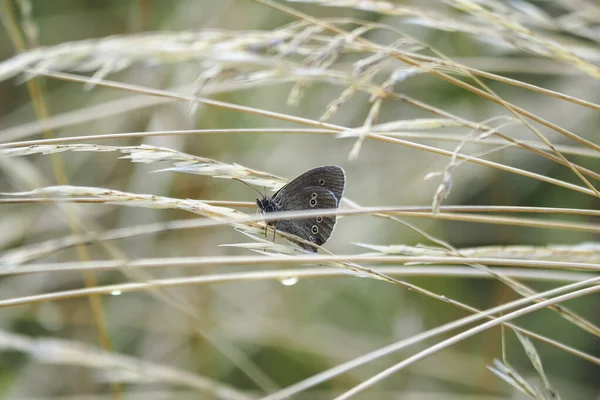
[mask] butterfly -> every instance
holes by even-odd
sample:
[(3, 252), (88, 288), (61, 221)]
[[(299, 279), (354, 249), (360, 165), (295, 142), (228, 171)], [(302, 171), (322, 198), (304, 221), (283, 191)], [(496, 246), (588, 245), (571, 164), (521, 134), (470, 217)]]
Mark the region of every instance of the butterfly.
[[(345, 172), (340, 166), (322, 166), (307, 171), (285, 185), (271, 197), (265, 196), (255, 201), (263, 214), (277, 212), (322, 209), (337, 209), (345, 189)], [(267, 224), (278, 230), (294, 235), (320, 246), (328, 240), (336, 224), (336, 216), (318, 216), (305, 219), (283, 220), (268, 221)], [(297, 244), (307, 250), (313, 252), (317, 250), (314, 246), (302, 243)]]

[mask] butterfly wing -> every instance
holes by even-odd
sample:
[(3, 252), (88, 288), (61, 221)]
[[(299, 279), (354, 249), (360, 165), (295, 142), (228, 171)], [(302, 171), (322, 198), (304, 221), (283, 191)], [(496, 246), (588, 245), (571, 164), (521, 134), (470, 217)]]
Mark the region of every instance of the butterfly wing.
[[(333, 192), (321, 186), (307, 186), (299, 189), (284, 196), (278, 196), (278, 201), (280, 206), (279, 211), (291, 211), (321, 209), (336, 209), (340, 201)], [(295, 235), (303, 239), (316, 244), (320, 246), (326, 242), (330, 236), (336, 224), (336, 216), (318, 216), (305, 219), (285, 220), (281, 220), (276, 223), (276, 229)], [(310, 251), (315, 252), (317, 249), (307, 244), (297, 243), (303, 248)]]
[(273, 200), (279, 200), (283, 198), (287, 198), (295, 194), (308, 187), (321, 187), (326, 189), (333, 193), (339, 203), (343, 195), (345, 187), (345, 174), (343, 168), (336, 166), (322, 166), (311, 169), (305, 172), (290, 182), (273, 195)]

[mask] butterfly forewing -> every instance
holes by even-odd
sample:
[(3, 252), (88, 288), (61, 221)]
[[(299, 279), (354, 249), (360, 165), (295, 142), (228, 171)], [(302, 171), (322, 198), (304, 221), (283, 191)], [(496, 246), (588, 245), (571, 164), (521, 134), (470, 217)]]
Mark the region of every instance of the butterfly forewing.
[(322, 166), (311, 169), (305, 172), (290, 182), (273, 195), (273, 199), (280, 198), (286, 198), (291, 196), (303, 189), (310, 186), (320, 186), (332, 192), (339, 202), (342, 198), (345, 187), (345, 174), (342, 168), (335, 166)]

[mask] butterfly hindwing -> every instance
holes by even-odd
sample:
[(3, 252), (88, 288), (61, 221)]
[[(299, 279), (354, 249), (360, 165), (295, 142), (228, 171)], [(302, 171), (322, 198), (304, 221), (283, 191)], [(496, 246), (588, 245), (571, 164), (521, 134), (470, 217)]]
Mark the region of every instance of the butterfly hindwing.
[[(337, 209), (340, 200), (335, 196), (333, 192), (320, 186), (309, 186), (299, 189), (292, 195), (274, 199), (278, 204), (279, 211), (291, 211), (321, 209)], [(285, 220), (278, 221), (276, 224), (276, 229), (298, 236), (303, 239), (316, 244), (320, 246), (325, 243), (330, 236), (336, 223), (336, 216), (317, 216), (305, 219)], [(309, 245), (298, 243), (303, 248), (314, 252), (316, 249)]]

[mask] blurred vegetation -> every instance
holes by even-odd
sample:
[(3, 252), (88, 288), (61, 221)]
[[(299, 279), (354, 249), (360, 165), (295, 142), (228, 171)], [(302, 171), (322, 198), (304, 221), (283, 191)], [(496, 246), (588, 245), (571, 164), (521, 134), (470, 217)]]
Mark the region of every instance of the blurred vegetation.
[[(502, 1), (491, 0), (403, 1), (138, 0), (134, 1), (2, 0), (0, 8), (0, 270), (0, 398), (318, 399), (349, 398), (351, 390), (387, 368), (407, 364), (352, 397), (363, 399), (600, 399), (599, 231), (600, 4), (592, 0)], [(335, 231), (324, 247), (335, 255), (303, 261), (304, 252), (278, 235), (275, 246), (264, 240), (260, 216), (255, 214), (255, 192), (231, 177), (270, 191), (314, 166), (334, 164), (345, 168), (347, 183), (342, 210), (358, 212), (340, 217)], [(493, 326), (461, 339), (457, 334), (488, 322), (484, 317), (453, 329), (441, 327), (474, 314), (460, 305), (486, 310), (534, 295), (521, 282), (539, 293), (584, 281), (543, 298), (567, 297), (514, 316), (515, 309), (493, 312), (516, 325)], [(383, 358), (357, 358), (389, 345), (414, 340)], [(357, 366), (319, 381), (319, 374), (354, 360)], [(312, 377), (316, 379), (296, 391), (282, 391)], [(424, 339), (420, 335), (439, 327), (440, 332)], [(444, 348), (433, 347), (447, 339), (457, 339)], [(514, 326), (530, 330), (517, 337)], [(519, 303), (517, 311), (536, 303)]]

